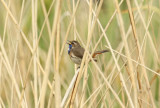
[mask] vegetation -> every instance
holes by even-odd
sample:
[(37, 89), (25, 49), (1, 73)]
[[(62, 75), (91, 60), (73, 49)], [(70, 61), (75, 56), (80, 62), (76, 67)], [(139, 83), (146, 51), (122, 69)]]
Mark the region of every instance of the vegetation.
[[(151, 108), (160, 107), (160, 86), (159, 82), (160, 78), (160, 25), (160, 1), (158, 0), (73, 0), (1, 0), (0, 3), (0, 82), (0, 108), (16, 108), (20, 107), (25, 108), (44, 108), (58, 108), (62, 107), (67, 108), (101, 108), (138, 107), (143, 108), (147, 107)], [(66, 44), (67, 40), (78, 40), (85, 49), (85, 53), (80, 68), (71, 61), (68, 55), (68, 45)], [(102, 50), (107, 48), (111, 52), (97, 56), (97, 63), (92, 59), (91, 54), (95, 51)]]

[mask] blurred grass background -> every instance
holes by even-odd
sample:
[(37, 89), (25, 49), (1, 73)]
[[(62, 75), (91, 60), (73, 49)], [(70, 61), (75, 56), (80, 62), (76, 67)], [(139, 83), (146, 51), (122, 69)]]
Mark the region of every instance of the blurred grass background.
[[(88, 37), (89, 7), (88, 0), (80, 0), (76, 11), (75, 8), (78, 0), (19, 0), (1, 0), (0, 3), (0, 56), (0, 107), (13, 108), (22, 107), (26, 108), (41, 107), (45, 107), (58, 108), (74, 75), (75, 71), (74, 63), (70, 59), (67, 52), (68, 46), (65, 39), (69, 40), (73, 40), (75, 39), (79, 41), (84, 48), (88, 41)], [(160, 0), (132, 0), (131, 3), (132, 11), (135, 17), (135, 25), (139, 42), (142, 47), (142, 54), (145, 66), (139, 65), (136, 67), (137, 63), (133, 62), (133, 71), (135, 72), (134, 76), (136, 81), (136, 89), (138, 94), (136, 97), (138, 100), (137, 106), (142, 108), (147, 107), (154, 107), (154, 106), (150, 99), (151, 98), (147, 91), (151, 90), (153, 100), (156, 107), (160, 107), (160, 88), (159, 84), (160, 58), (159, 60), (160, 52), (160, 44), (159, 46), (160, 38)], [(83, 78), (83, 76), (79, 86), (73, 107), (76, 108), (80, 107), (87, 108), (108, 108), (112, 107), (115, 108), (121, 106), (106, 84), (104, 80), (93, 63), (90, 62), (88, 68), (87, 77)], [(121, 54), (126, 55), (124, 46), (122, 46), (123, 42), (121, 35), (121, 26), (118, 21), (119, 17), (116, 13), (111, 19), (116, 9), (115, 1), (107, 0), (103, 0), (102, 6), (98, 18), (104, 30), (107, 24), (110, 24), (105, 32), (113, 49), (117, 51)], [(129, 102), (128, 98), (117, 70), (112, 53), (106, 53), (97, 57), (98, 59), (97, 65), (101, 70), (106, 78), (125, 107), (132, 107)], [(126, 34), (128, 33), (127, 44), (128, 42), (129, 51), (132, 59), (140, 63), (138, 59), (139, 55), (136, 46), (136, 42), (133, 35), (132, 29), (129, 30), (131, 23), (128, 11), (127, 2), (122, 0), (122, 4), (120, 5), (120, 9)], [(96, 22), (90, 43), (89, 51), (91, 52), (97, 43), (98, 43), (96, 50), (108, 49), (108, 45), (104, 35), (99, 43), (98, 41), (103, 33), (98, 23)], [(130, 94), (131, 99), (136, 107), (134, 100), (134, 94), (129, 72), (127, 74), (128, 63), (124, 66), (126, 59), (127, 58), (121, 55), (119, 60), (117, 59), (119, 65), (127, 88)], [(146, 87), (146, 81), (142, 72), (143, 66), (147, 73), (148, 80), (150, 81), (150, 89)], [(99, 5), (98, 4), (98, 0), (93, 0), (93, 4), (92, 8), (95, 13)], [(144, 20), (142, 21), (138, 12), (138, 8), (134, 1), (137, 1)], [(140, 74), (140, 79), (141, 87), (140, 89), (137, 76), (138, 71)], [(58, 14), (56, 14), (58, 5), (60, 1), (60, 6)], [(48, 73), (48, 77), (46, 74), (47, 84), (45, 87), (45, 74)], [(59, 41), (57, 40), (58, 34), (59, 30), (60, 30), (59, 39)], [(69, 27), (71, 21), (73, 21), (70, 30)], [(68, 28), (70, 35), (66, 36)], [(116, 58), (120, 55), (114, 52)], [(57, 15), (59, 15), (57, 22), (55, 20)], [(51, 54), (49, 57), (49, 50), (51, 47)], [(54, 23), (57, 23), (56, 27), (54, 29)], [(147, 26), (142, 25), (144, 21)], [(61, 91), (57, 93), (56, 88)], [(94, 21), (94, 14), (91, 19)], [(50, 42), (54, 42), (52, 47)], [(55, 68), (58, 64), (58, 70)], [(58, 104), (56, 99), (60, 100)], [(88, 82), (84, 85), (85, 80)], [(57, 61), (55, 57), (59, 57)], [(58, 76), (54, 74), (58, 72)], [(42, 93), (45, 97), (41, 97)], [(122, 52), (119, 51), (122, 47)], [(40, 102), (45, 102), (44, 105)], [(55, 76), (59, 77), (57, 80)], [(145, 28), (148, 26), (147, 31)], [(60, 29), (57, 26), (60, 25)], [(63, 50), (63, 44), (65, 45)], [(57, 49), (59, 46), (59, 52)], [(75, 9), (76, 12), (74, 16)], [(150, 39), (148, 34), (150, 34)]]

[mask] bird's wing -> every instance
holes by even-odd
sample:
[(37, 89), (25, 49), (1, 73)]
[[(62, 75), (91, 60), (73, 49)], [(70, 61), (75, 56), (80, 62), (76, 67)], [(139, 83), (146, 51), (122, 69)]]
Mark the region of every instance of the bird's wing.
[(82, 58), (83, 58), (84, 50), (85, 52), (84, 48), (80, 47), (76, 48), (71, 49), (73, 54), (77, 57)]

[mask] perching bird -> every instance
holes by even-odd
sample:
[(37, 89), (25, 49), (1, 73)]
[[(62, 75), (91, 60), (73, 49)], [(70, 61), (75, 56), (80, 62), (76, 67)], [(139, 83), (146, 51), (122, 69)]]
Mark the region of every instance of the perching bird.
[[(76, 64), (80, 65), (84, 54), (84, 50), (85, 51), (83, 47), (81, 47), (78, 41), (72, 40), (74, 41), (68, 41), (67, 44), (69, 44), (68, 53), (72, 61)], [(92, 58), (96, 58), (94, 57), (98, 54), (101, 54), (107, 52), (109, 52), (109, 50), (103, 50), (101, 51), (97, 51), (93, 53)]]

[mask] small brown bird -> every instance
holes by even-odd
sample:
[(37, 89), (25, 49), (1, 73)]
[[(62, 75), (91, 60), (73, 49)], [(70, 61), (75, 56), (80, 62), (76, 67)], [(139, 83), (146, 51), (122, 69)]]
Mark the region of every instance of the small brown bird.
[[(72, 61), (76, 64), (80, 65), (84, 54), (84, 50), (85, 51), (83, 47), (81, 47), (78, 41), (72, 40), (74, 41), (68, 41), (67, 44), (69, 44), (68, 53)], [(107, 52), (109, 52), (109, 50), (104, 50), (100, 51), (97, 51), (93, 53), (92, 58), (95, 58), (96, 55), (101, 54)]]

